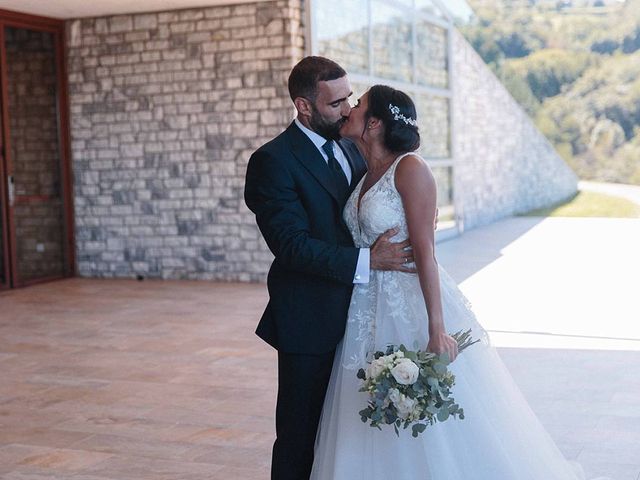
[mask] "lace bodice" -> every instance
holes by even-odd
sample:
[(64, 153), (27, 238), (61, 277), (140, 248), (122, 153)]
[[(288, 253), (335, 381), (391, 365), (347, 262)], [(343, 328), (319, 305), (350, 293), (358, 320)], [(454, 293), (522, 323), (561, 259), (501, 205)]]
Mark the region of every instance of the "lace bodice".
[(362, 178), (347, 201), (343, 214), (345, 222), (354, 240), (355, 246), (359, 248), (370, 247), (377, 238), (385, 231), (394, 227), (399, 227), (399, 232), (392, 241), (402, 241), (408, 237), (408, 230), (401, 197), (395, 186), (395, 171), (401, 159), (414, 152), (408, 152), (397, 157), (389, 168), (373, 186), (363, 195), (358, 209), (358, 200), (366, 176)]
[[(425, 348), (428, 340), (428, 314), (418, 275), (396, 271), (371, 270), (368, 284), (355, 284), (348, 316), (344, 350), (343, 367), (350, 369), (362, 368), (370, 354), (377, 350), (384, 350), (389, 343), (403, 344), (409, 348)], [(363, 177), (346, 203), (343, 215), (357, 248), (369, 248), (380, 235), (389, 229), (396, 227), (400, 230), (391, 240), (397, 243), (408, 238), (408, 228), (401, 196), (395, 185), (395, 171), (402, 158), (411, 153), (398, 156), (380, 179), (362, 196), (359, 209), (357, 203), (364, 181)], [(475, 339), (481, 339), (488, 345), (488, 335), (477, 322), (466, 299), (458, 289), (454, 280), (439, 266), (442, 299), (446, 326), (452, 332), (472, 327)]]
[[(377, 349), (384, 349), (382, 344), (376, 348), (377, 325), (376, 316), (381, 313), (379, 306), (384, 310), (387, 320), (408, 332), (416, 332), (415, 325), (407, 325), (407, 320), (417, 318), (407, 310), (409, 304), (405, 295), (407, 281), (417, 283), (417, 276), (393, 271), (371, 271), (369, 284), (355, 284), (349, 312), (347, 331), (354, 329), (353, 341), (345, 345), (344, 368), (355, 369), (362, 367), (367, 357)], [(389, 168), (380, 178), (363, 196), (358, 209), (358, 200), (365, 178), (363, 177), (348, 200), (343, 213), (344, 219), (358, 248), (369, 248), (380, 235), (389, 229), (396, 227), (400, 230), (392, 241), (402, 241), (408, 238), (408, 230), (401, 197), (395, 186), (395, 171), (401, 159), (409, 154), (403, 154), (395, 159)], [(382, 341), (388, 340), (383, 332)], [(421, 316), (426, 318), (426, 310)], [(421, 307), (424, 311), (424, 301)]]

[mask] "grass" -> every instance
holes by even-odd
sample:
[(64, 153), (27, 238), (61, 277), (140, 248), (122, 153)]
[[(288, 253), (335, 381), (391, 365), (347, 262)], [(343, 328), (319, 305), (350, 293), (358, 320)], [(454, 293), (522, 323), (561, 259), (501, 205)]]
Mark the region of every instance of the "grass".
[(534, 210), (521, 215), (523, 216), (564, 217), (600, 217), (623, 218), (640, 218), (640, 206), (626, 199), (595, 192), (585, 191), (581, 191), (570, 199), (562, 203), (550, 207)]

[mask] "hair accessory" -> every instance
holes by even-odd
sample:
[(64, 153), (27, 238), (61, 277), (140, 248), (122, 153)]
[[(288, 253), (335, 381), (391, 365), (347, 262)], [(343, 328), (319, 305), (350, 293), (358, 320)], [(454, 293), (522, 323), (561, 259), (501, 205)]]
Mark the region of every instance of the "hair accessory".
[(415, 127), (417, 126), (417, 122), (416, 120), (412, 118), (408, 118), (402, 114), (400, 112), (400, 108), (390, 103), (389, 105), (389, 109), (390, 111), (393, 115), (394, 120), (400, 120), (404, 121), (405, 124), (414, 126)]

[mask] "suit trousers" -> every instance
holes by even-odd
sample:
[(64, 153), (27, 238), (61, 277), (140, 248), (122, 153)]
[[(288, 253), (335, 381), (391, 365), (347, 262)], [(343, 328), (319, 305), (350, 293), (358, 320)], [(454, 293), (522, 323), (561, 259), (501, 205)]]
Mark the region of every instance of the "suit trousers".
[(271, 480), (308, 480), (312, 469), (315, 440), (326, 392), (332, 369), (335, 351), (320, 355), (309, 355), (278, 353), (278, 392), (276, 412), (276, 440), (273, 446), (271, 476)]

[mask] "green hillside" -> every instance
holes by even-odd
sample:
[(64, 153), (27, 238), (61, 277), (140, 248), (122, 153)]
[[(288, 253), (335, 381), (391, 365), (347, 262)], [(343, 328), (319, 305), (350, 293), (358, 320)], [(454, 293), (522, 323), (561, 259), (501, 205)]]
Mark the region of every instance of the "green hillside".
[(461, 31), (554, 145), (560, 154), (581, 178), (614, 182), (640, 184), (640, 0), (614, 1), (549, 1), (469, 0), (477, 16), (472, 23), (459, 27)]

